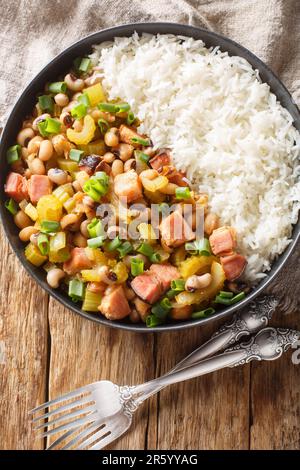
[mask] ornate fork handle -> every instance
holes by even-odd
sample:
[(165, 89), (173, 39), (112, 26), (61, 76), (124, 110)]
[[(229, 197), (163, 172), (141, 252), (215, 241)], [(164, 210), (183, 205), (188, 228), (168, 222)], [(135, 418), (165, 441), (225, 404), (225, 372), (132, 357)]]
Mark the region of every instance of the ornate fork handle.
[(153, 380), (137, 386), (131, 390), (131, 397), (137, 406), (150, 396), (156, 393), (160, 388), (206, 374), (221, 369), (228, 367), (235, 367), (249, 362), (253, 360), (276, 360), (300, 338), (300, 332), (293, 330), (267, 327), (255, 335), (249, 342), (240, 344), (228, 349), (223, 353), (204, 360), (191, 366)]
[(205, 358), (214, 354), (230, 345), (237, 343), (241, 337), (255, 333), (260, 329), (268, 324), (278, 303), (277, 299), (272, 296), (265, 296), (250, 303), (250, 306), (239, 313), (234, 315), (232, 320), (224, 325), (205, 343), (181, 361), (170, 371), (167, 373), (169, 374), (182, 369), (196, 363)]

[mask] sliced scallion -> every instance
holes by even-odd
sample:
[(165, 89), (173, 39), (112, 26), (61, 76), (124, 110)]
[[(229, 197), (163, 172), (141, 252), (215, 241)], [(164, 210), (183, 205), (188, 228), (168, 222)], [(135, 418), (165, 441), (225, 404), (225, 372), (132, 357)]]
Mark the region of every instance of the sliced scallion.
[(69, 158), (74, 161), (77, 162), (79, 162), (84, 151), (76, 149), (71, 149), (69, 153)]
[(150, 258), (153, 254), (153, 248), (147, 243), (142, 243), (137, 250), (140, 253)]
[(153, 263), (159, 263), (161, 260), (161, 255), (159, 253), (153, 252), (153, 253), (150, 257), (150, 261)]
[(241, 292), (235, 296), (231, 299), (231, 304), (237, 303), (238, 302), (244, 299), (245, 297), (245, 292)]
[(11, 164), (19, 160), (20, 156), (21, 146), (17, 144), (8, 148), (6, 155), (8, 164)]
[(132, 276), (137, 276), (143, 273), (144, 271), (144, 261), (140, 259), (136, 258), (132, 258), (131, 261), (131, 272)]
[(91, 60), (88, 58), (84, 58), (82, 59), (81, 59), (78, 69), (79, 71), (83, 72), (87, 72), (91, 64)]
[(117, 109), (118, 107), (118, 113), (128, 112), (130, 109), (130, 105), (127, 103), (118, 103), (116, 106)]
[(140, 137), (132, 137), (131, 140), (132, 143), (137, 144), (144, 146), (148, 146), (150, 145), (150, 141), (149, 139), (145, 139)]
[(206, 317), (211, 315), (216, 312), (215, 311), (212, 307), (199, 311), (195, 312), (193, 312), (192, 315), (191, 315), (193, 319), (197, 319)]
[(118, 108), (115, 104), (107, 103), (99, 103), (97, 106), (99, 110), (100, 110), (105, 112), (114, 113), (118, 112)]
[(59, 222), (53, 221), (44, 220), (42, 221), (41, 222), (41, 232), (46, 233), (55, 233), (60, 229), (60, 225)]
[(145, 163), (148, 164), (149, 160), (150, 160), (150, 156), (141, 151), (137, 150), (135, 152), (140, 160)]
[(51, 134), (56, 134), (60, 132), (61, 127), (61, 123), (57, 120), (50, 117), (47, 117), (46, 119), (38, 123), (38, 129), (42, 136), (46, 137)]
[(91, 248), (97, 248), (103, 245), (104, 239), (104, 237), (103, 236), (99, 236), (97, 237), (88, 239), (87, 242), (88, 247)]
[(105, 119), (101, 118), (98, 121), (98, 125), (102, 134), (105, 134), (106, 132), (109, 128), (109, 124)]
[(117, 237), (109, 242), (107, 246), (107, 250), (111, 252), (112, 251), (114, 251), (122, 245), (122, 241), (120, 239), (118, 235)]
[(209, 240), (205, 238), (204, 238), (193, 241), (185, 243), (185, 249), (193, 254), (198, 254), (204, 256), (210, 256), (211, 254), (211, 250)]
[(75, 279), (71, 279), (69, 283), (68, 294), (74, 302), (77, 302), (79, 300), (83, 300), (85, 291), (85, 287), (84, 283), (79, 280)]
[(96, 218), (93, 218), (91, 222), (87, 225), (87, 230), (90, 238), (97, 238), (95, 237), (103, 236), (103, 229), (101, 220)]
[(175, 195), (176, 199), (189, 199), (191, 197), (191, 193), (189, 188), (187, 187), (177, 187), (175, 191)]
[(234, 294), (232, 292), (224, 291), (220, 291), (218, 295), (224, 298), (228, 298), (230, 299), (232, 298)]
[(52, 112), (54, 107), (54, 101), (52, 97), (48, 95), (42, 95), (41, 97), (40, 95), (38, 99), (39, 105), (42, 111), (47, 111)]
[(50, 83), (48, 87), (49, 91), (50, 92), (54, 94), (62, 93), (66, 93), (67, 89), (67, 86), (65, 82), (61, 81), (62, 82), (56, 82)]
[(16, 202), (11, 198), (5, 202), (5, 206), (8, 211), (13, 215), (15, 215), (18, 211), (18, 206)]
[(49, 254), (49, 245), (50, 247), (48, 236), (44, 233), (40, 233), (38, 236), (37, 241), (38, 247), (42, 255), (44, 255), (44, 256)]
[(86, 93), (82, 93), (84, 94), (79, 95), (77, 99), (78, 102), (86, 106), (87, 108), (90, 107), (90, 101), (89, 97)]
[(146, 326), (150, 328), (155, 327), (164, 323), (164, 321), (152, 314), (153, 315), (148, 315), (146, 318)]
[(87, 106), (82, 103), (79, 103), (79, 104), (75, 106), (71, 109), (71, 113), (72, 117), (77, 118), (75, 119), (80, 119), (84, 117), (87, 113)]
[(131, 111), (129, 111), (127, 115), (127, 124), (130, 125), (135, 121), (135, 117), (133, 112)]
[(181, 292), (185, 290), (185, 280), (183, 279), (178, 279), (176, 280), (172, 280), (171, 283), (171, 289), (177, 292)]
[(117, 249), (118, 253), (119, 251), (119, 256), (122, 258), (128, 254), (133, 250), (133, 247), (131, 243), (127, 241), (126, 241), (123, 243)]

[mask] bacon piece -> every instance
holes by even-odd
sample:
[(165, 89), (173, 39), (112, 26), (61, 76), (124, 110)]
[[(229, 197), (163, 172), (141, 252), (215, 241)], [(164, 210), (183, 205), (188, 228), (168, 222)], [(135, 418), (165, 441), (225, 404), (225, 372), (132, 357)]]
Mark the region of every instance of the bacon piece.
[(29, 181), (29, 195), (32, 202), (33, 203), (37, 203), (40, 198), (45, 195), (50, 195), (52, 191), (52, 184), (48, 176), (44, 175), (32, 175)]
[(109, 287), (106, 291), (99, 307), (100, 312), (107, 318), (110, 320), (119, 320), (124, 318), (130, 314), (131, 310), (123, 288), (121, 285), (116, 285), (118, 286)]
[(171, 214), (162, 220), (160, 227), (161, 236), (163, 240), (167, 246), (172, 246), (176, 247), (181, 245), (188, 241), (195, 239), (195, 234), (188, 223), (185, 220), (180, 212), (176, 211)]
[(236, 246), (236, 236), (235, 231), (232, 227), (224, 226), (213, 231), (209, 238), (209, 240), (213, 254), (216, 255), (225, 255), (229, 254), (233, 252)]
[(84, 269), (89, 269), (92, 267), (92, 263), (90, 259), (86, 256), (85, 248), (76, 247), (72, 249), (70, 259), (64, 263), (63, 268), (63, 269), (68, 275), (72, 275)]
[(114, 181), (114, 191), (118, 197), (127, 197), (127, 202), (129, 203), (142, 197), (142, 185), (138, 175), (134, 170), (131, 170), (121, 174), (115, 176)]
[(223, 257), (220, 258), (221, 263), (227, 280), (232, 281), (236, 279), (241, 276), (244, 271), (247, 264), (246, 258), (240, 254), (234, 253), (233, 254)]
[(17, 173), (11, 172), (10, 172), (7, 177), (5, 187), (5, 192), (9, 197), (13, 198), (16, 202), (20, 202), (24, 199), (28, 199), (28, 183), (26, 178)]

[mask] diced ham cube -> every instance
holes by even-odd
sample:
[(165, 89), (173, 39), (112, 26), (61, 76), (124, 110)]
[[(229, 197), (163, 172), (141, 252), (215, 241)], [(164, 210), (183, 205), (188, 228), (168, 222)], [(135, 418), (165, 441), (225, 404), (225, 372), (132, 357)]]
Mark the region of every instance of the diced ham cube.
[(223, 257), (220, 258), (223, 269), (227, 280), (232, 281), (236, 279), (241, 276), (244, 271), (247, 264), (246, 258), (243, 256), (239, 254), (235, 253), (231, 254), (231, 255)]
[(90, 269), (92, 266), (92, 262), (88, 257), (85, 252), (85, 248), (76, 247), (72, 249), (70, 259), (64, 263), (63, 268), (66, 273), (70, 275), (76, 274), (78, 272), (84, 269)]
[(158, 171), (164, 166), (170, 165), (171, 160), (170, 155), (168, 152), (164, 152), (154, 156), (154, 157), (150, 159), (149, 163), (152, 168)]
[(33, 203), (37, 203), (39, 199), (43, 196), (48, 195), (50, 195), (52, 191), (52, 184), (48, 176), (44, 175), (32, 175), (29, 181), (29, 195), (32, 202)]
[(178, 279), (180, 276), (178, 269), (170, 265), (158, 264), (154, 264), (150, 266), (150, 270), (134, 278), (131, 283), (131, 287), (139, 297), (147, 302), (152, 304), (159, 300), (159, 299), (170, 287), (172, 280)]
[(119, 320), (124, 318), (130, 314), (131, 310), (123, 288), (121, 285), (116, 285), (118, 286), (109, 287), (106, 291), (99, 307), (100, 312), (107, 318), (110, 320)]
[(121, 125), (119, 129), (119, 133), (120, 141), (131, 145), (135, 147), (140, 147), (140, 144), (132, 141), (132, 138), (141, 138), (143, 139), (144, 137), (137, 133), (134, 129), (130, 127), (125, 125)]
[(165, 264), (152, 264), (150, 268), (150, 272), (155, 274), (156, 277), (160, 282), (162, 286), (163, 292), (167, 291), (170, 287), (172, 279), (173, 280), (175, 280), (180, 278), (180, 276), (179, 272), (177, 268), (171, 265)]
[(127, 202), (129, 203), (142, 197), (142, 185), (138, 175), (134, 170), (130, 170), (125, 173), (120, 174), (114, 177), (114, 191), (118, 197), (127, 197)]
[(163, 240), (167, 246), (172, 246), (176, 247), (181, 245), (188, 241), (195, 239), (195, 234), (188, 223), (185, 220), (180, 212), (176, 211), (171, 214), (162, 220), (160, 227), (161, 236)]
[(12, 172), (8, 174), (6, 181), (5, 188), (5, 192), (6, 194), (17, 202), (20, 202), (25, 199), (28, 199), (28, 183), (26, 178), (17, 173)]
[(213, 231), (209, 238), (211, 248), (214, 255), (225, 255), (229, 254), (233, 252), (236, 246), (236, 237), (234, 229), (231, 227), (223, 226)]
[(148, 272), (146, 272), (136, 277), (135, 277), (131, 283), (131, 286), (135, 293), (142, 299), (149, 303), (154, 303), (162, 296), (163, 292), (162, 284), (156, 277), (154, 274), (152, 275)]
[(170, 183), (173, 183), (177, 185), (182, 187), (186, 187), (188, 183), (188, 181), (186, 178), (185, 174), (179, 171), (178, 171), (169, 177), (168, 178)]

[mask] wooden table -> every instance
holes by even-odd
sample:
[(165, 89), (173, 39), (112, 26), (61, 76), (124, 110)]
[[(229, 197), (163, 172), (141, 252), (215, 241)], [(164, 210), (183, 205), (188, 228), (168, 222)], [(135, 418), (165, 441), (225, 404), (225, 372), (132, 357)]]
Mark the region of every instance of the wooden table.
[[(119, 383), (132, 384), (148, 380), (164, 372), (208, 337), (218, 325), (215, 324), (176, 333), (152, 334), (137, 334), (103, 327), (83, 319), (64, 308), (40, 289), (24, 270), (1, 232), (0, 258), (1, 266), (0, 370), (0, 449), (44, 449), (45, 442), (35, 438), (29, 422), (27, 412), (36, 405), (72, 389), (97, 380), (106, 378)], [(221, 371), (211, 375), (173, 386), (154, 397), (139, 410), (131, 430), (111, 448), (121, 449), (300, 449), (299, 421), (300, 389), (299, 365), (292, 362), (300, 363), (300, 344), (299, 349), (286, 354), (283, 358), (272, 363), (256, 363), (235, 369)], [(298, 263), (299, 250), (289, 265), (285, 268), (273, 289), (281, 299), (281, 306), (276, 313), (273, 324), (300, 329), (300, 321), (298, 305), (300, 272)]]

